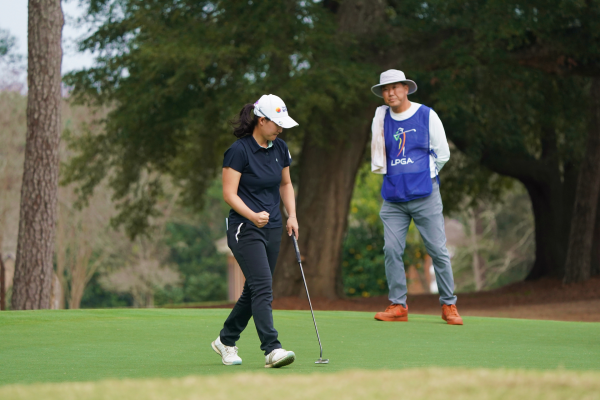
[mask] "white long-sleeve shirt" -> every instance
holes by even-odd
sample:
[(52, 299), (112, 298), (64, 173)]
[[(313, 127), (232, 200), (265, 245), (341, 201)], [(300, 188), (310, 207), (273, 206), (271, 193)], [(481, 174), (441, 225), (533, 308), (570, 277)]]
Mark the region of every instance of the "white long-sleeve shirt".
[[(437, 174), (443, 167), (450, 158), (450, 152), (443, 125), (439, 117), (435, 111), (431, 110), (429, 121), (430, 147), (436, 154), (437, 158), (430, 154), (430, 163), (431, 177), (435, 178)], [(380, 174), (387, 174), (387, 168), (384, 129), (384, 119), (388, 106), (381, 106), (377, 108), (372, 125), (371, 157), (372, 161), (372, 172)], [(397, 121), (403, 121), (413, 116), (422, 104), (411, 102), (410, 108), (404, 112), (400, 113), (395, 113), (390, 109), (391, 118)]]

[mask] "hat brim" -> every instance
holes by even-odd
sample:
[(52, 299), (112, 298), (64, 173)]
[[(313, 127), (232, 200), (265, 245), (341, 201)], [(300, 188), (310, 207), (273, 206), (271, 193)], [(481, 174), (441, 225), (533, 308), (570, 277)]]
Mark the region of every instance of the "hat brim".
[(279, 126), (283, 128), (288, 129), (300, 125), (294, 120), (288, 116), (285, 116), (281, 117), (277, 117), (272, 119), (273, 122)]
[(389, 84), (398, 83), (398, 82), (406, 84), (409, 88), (408, 95), (412, 94), (416, 92), (417, 90), (417, 85), (414, 81), (410, 80), (401, 80), (403, 81), (399, 81), (383, 83), (376, 85), (371, 88), (372, 92), (377, 96), (381, 98), (383, 98), (381, 91), (382, 86), (388, 85)]

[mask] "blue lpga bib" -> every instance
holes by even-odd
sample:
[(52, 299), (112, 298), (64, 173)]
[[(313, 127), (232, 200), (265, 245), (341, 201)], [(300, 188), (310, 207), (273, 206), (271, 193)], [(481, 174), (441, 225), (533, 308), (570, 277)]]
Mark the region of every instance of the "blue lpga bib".
[(432, 184), (430, 168), (430, 154), (434, 154), (430, 149), (429, 121), (430, 109), (422, 104), (413, 116), (403, 121), (397, 121), (392, 118), (388, 108), (384, 121), (384, 132), (386, 151), (387, 172), (384, 176), (384, 180), (381, 192), (383, 198), (390, 202), (405, 202), (429, 196), (432, 192)]

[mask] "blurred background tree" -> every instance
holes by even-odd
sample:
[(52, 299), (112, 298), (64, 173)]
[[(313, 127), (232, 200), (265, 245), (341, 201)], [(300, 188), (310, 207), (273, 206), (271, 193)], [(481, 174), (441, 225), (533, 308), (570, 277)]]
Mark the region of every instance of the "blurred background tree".
[[(184, 1), (143, 3), (96, 0), (89, 2), (89, 15), (100, 27), (82, 42), (82, 48), (98, 53), (98, 66), (67, 76), (78, 101), (116, 105), (107, 120), (106, 133), (77, 143), (82, 155), (71, 162), (66, 181), (81, 183), (84, 197), (113, 169), (111, 185), (119, 202), (120, 215), (116, 218), (132, 236), (146, 229), (153, 204), (162, 194), (158, 180), (141, 186), (139, 176), (144, 169), (172, 176), (182, 190), (184, 204), (195, 206), (219, 167), (220, 154), (231, 143), (226, 122), (244, 102), (252, 101), (263, 92), (275, 91), (287, 100), (302, 126), (284, 135), (290, 143), (298, 167), (292, 169), (298, 188), (300, 222), (305, 231), (300, 244), (306, 255), (307, 275), (316, 295), (334, 296), (343, 292), (341, 264), (335, 249), (341, 246), (355, 178), (369, 136), (368, 125), (376, 101), (367, 90), (380, 70), (401, 65), (421, 86), (413, 100), (429, 104), (441, 115), (449, 137), (464, 156), (444, 172), (442, 190), (449, 211), (468, 201), (470, 206), (498, 200), (512, 185), (506, 177), (521, 180), (531, 198), (535, 224), (536, 258), (528, 277), (563, 276), (573, 206), (589, 116), (584, 104), (589, 97), (589, 79), (573, 74), (562, 76), (523, 63), (520, 51), (532, 43), (526, 32), (547, 36), (549, 25), (536, 20), (536, 0), (524, 3), (472, 1), (378, 1), (258, 3)], [(284, 240), (274, 288), (277, 295), (299, 294), (301, 285), (288, 241)], [(598, 5), (588, 6), (544, 9), (558, 31)], [(230, 100), (233, 90), (238, 98), (249, 98), (235, 105)], [(260, 19), (267, 11), (280, 18)], [(271, 31), (280, 33), (274, 43)]]
[(56, 230), (59, 165), (59, 148), (61, 128), (61, 97), (62, 33), (64, 18), (60, 0), (30, 0), (28, 4), (28, 38), (27, 83), (28, 88), (27, 105), (27, 128), (21, 190), (18, 238), (15, 261), (11, 304), (14, 309), (23, 310), (31, 310), (49, 308), (52, 291), (54, 243)]
[[(303, 230), (300, 243), (306, 258), (306, 271), (314, 295), (334, 297), (340, 292), (341, 273), (338, 249), (342, 243), (355, 175), (361, 162), (369, 135), (368, 127), (375, 99), (363, 88), (375, 71), (362, 61), (368, 56), (353, 41), (352, 29), (374, 26), (369, 13), (360, 24), (345, 22), (346, 30), (338, 31), (336, 24), (336, 14), (321, 4), (304, 1), (284, 2), (272, 1), (250, 2), (228, 1), (119, 1), (95, 0), (87, 2), (89, 17), (97, 27), (81, 44), (81, 50), (92, 50), (97, 56), (97, 66), (68, 74), (65, 80), (73, 89), (72, 96), (81, 103), (111, 105), (103, 133), (80, 138), (73, 146), (80, 154), (71, 160), (65, 172), (65, 183), (78, 182), (83, 202), (107, 175), (119, 212), (112, 222), (123, 226), (131, 237), (147, 231), (150, 217), (156, 216), (155, 204), (164, 195), (160, 175), (168, 175), (181, 190), (181, 204), (196, 210), (202, 209), (202, 197), (219, 169), (223, 152), (234, 140), (228, 122), (246, 103), (252, 103), (263, 93), (275, 92), (284, 99), (301, 126), (285, 134), (295, 159), (294, 180), (299, 186), (298, 214)], [(299, 295), (303, 289), (289, 240), (284, 240), (274, 286), (278, 295)], [(339, 11), (339, 19), (353, 15), (353, 9), (342, 6)], [(155, 177), (143, 182), (143, 175)]]
[[(488, 173), (488, 186), (480, 193), (482, 197), (476, 201), (467, 197), (461, 197), (459, 205), (452, 202), (456, 197), (444, 198), (446, 220), (452, 219), (460, 223), (462, 236), (454, 238), (457, 232), (447, 231), (457, 291), (475, 291), (492, 289), (524, 279), (531, 268), (535, 255), (534, 224), (530, 200), (522, 184), (514, 184), (495, 174)], [(345, 295), (368, 297), (388, 294), (388, 290), (385, 275), (383, 227), (378, 214), (382, 204), (381, 194), (382, 176), (370, 173), (370, 163), (365, 163), (358, 174), (349, 216), (349, 224), (343, 247), (342, 265)], [(426, 250), (416, 226), (411, 222), (403, 259), (406, 271), (413, 266), (421, 276), (432, 271), (424, 271)], [(443, 169), (442, 186), (460, 184), (451, 177), (462, 168), (461, 161), (466, 161), (464, 156), (453, 152), (452, 161)], [(453, 187), (447, 192), (453, 194)], [(423, 284), (426, 291), (431, 289)]]
[[(382, 204), (381, 193), (382, 175), (377, 175), (370, 172), (370, 163), (364, 163), (358, 174), (356, 184), (351, 203), (348, 227), (343, 247), (342, 265), (344, 289), (346, 295), (366, 297), (381, 295), (387, 295), (388, 290), (385, 272), (383, 230), (383, 226), (378, 214)], [(422, 268), (426, 251), (416, 227), (411, 223), (407, 237), (407, 241), (403, 260), (406, 267), (413, 266), (417, 268)]]
[(24, 57), (16, 51), (17, 39), (7, 30), (0, 28), (0, 70), (3, 72), (0, 75), (0, 90), (5, 91), (22, 91), (24, 85), (22, 81), (22, 77), (25, 71)]
[(476, 207), (467, 208), (450, 215), (460, 222), (464, 228), (465, 235), (459, 246), (451, 247), (452, 262), (457, 290), (462, 291), (476, 291), (493, 289), (525, 279), (534, 261), (535, 251), (534, 223), (530, 200), (524, 187), (516, 183), (513, 188), (504, 192), (498, 202), (488, 203), (481, 203)]
[[(65, 80), (83, 113), (105, 112), (68, 127), (63, 173), (65, 226), (77, 227), (88, 207), (102, 209), (102, 225), (88, 260), (81, 306), (150, 305), (131, 289), (111, 285), (109, 277), (135, 265), (140, 243), (156, 248), (143, 264), (172, 270), (179, 279), (159, 279), (146, 289), (155, 305), (226, 299), (225, 256), (217, 254), (214, 242), (223, 236), (227, 208), (221, 198), (219, 173), (223, 151), (234, 141), (228, 122), (243, 105), (270, 91), (283, 97), (301, 126), (283, 134), (295, 159), (291, 172), (297, 190), (302, 248), (309, 285), (314, 296), (370, 296), (386, 294), (382, 228), (379, 218), (381, 176), (369, 173), (369, 129), (374, 107), (381, 103), (368, 90), (385, 68), (400, 68), (419, 83), (419, 91), (410, 99), (431, 106), (439, 113), (451, 141), (452, 157), (441, 173), (445, 215), (461, 226), (464, 241), (452, 251), (458, 290), (484, 290), (521, 279), (565, 276), (568, 251), (590, 261), (589, 266), (570, 261), (590, 275), (600, 272), (600, 246), (585, 250), (570, 228), (572, 223), (586, 225), (575, 233), (588, 232), (593, 219), (591, 244), (600, 239), (600, 217), (591, 218), (593, 194), (581, 190), (581, 178), (595, 188), (595, 178), (580, 174), (582, 162), (592, 163), (597, 153), (588, 143), (597, 131), (593, 84), (598, 75), (599, 1), (578, 2), (539, 0), (455, 1), (377, 0), (262, 2), (167, 0), (86, 0), (87, 22), (94, 26), (79, 47), (97, 55), (94, 67), (68, 74)], [(275, 281), (275, 295), (299, 295), (303, 289), (289, 240), (285, 235)], [(410, 228), (405, 265), (421, 266), (425, 253), (418, 232)], [(58, 261), (76, 255), (66, 246), (57, 245), (57, 268), (67, 292), (73, 275)], [(3, 138), (19, 154), (18, 127), (3, 131)], [(19, 108), (23, 97), (2, 93), (6, 110)], [(11, 35), (0, 33), (0, 59), (11, 51)], [(14, 167), (3, 171), (3, 185), (19, 173), (18, 158)], [(572, 213), (579, 197), (587, 211)], [(11, 217), (6, 217), (2, 230), (9, 231)], [(1, 118), (15, 121), (8, 110)], [(19, 197), (13, 190), (1, 195)]]
[(514, 2), (508, 1), (439, 1), (421, 2), (409, 1), (390, 1), (390, 22), (396, 29), (399, 46), (411, 54), (405, 65), (414, 72), (421, 89), (416, 96), (434, 107), (444, 121), (449, 138), (473, 162), (499, 174), (517, 179), (525, 186), (530, 197), (535, 218), (536, 258), (528, 277), (533, 279), (545, 276), (563, 277), (578, 176), (584, 153), (590, 115), (588, 110), (590, 79), (581, 75), (569, 74), (558, 75), (542, 68), (533, 68), (523, 61), (522, 52), (534, 46), (552, 44), (551, 39), (569, 33), (569, 42), (579, 37), (590, 46), (583, 50), (578, 43), (572, 47), (555, 45), (555, 62), (560, 62), (559, 53), (566, 57), (572, 52), (586, 53), (591, 59), (597, 59), (598, 30), (590, 30), (599, 20), (581, 30), (575, 29), (581, 21), (590, 21), (589, 16), (598, 14), (599, 4), (595, 1), (577, 3), (537, 1)]
[[(205, 206), (200, 214), (177, 205), (175, 189), (165, 180), (166, 194), (157, 204), (160, 215), (152, 219), (152, 228), (147, 235), (131, 241), (122, 229), (114, 229), (109, 220), (117, 214), (110, 190), (102, 183), (88, 200), (88, 207), (76, 207), (75, 186), (69, 185), (60, 187), (58, 197), (59, 208), (54, 267), (56, 278), (54, 282), (52, 308), (96, 308), (157, 305), (222, 300), (227, 299), (226, 256), (217, 253), (214, 242), (225, 235), (222, 216), (225, 212), (221, 196), (220, 179), (215, 178), (205, 196)], [(25, 97), (19, 93), (0, 91), (0, 122), (4, 128), (0, 132), (0, 186), (0, 250), (7, 267), (8, 299), (10, 299), (18, 223), (18, 209), (25, 140)], [(66, 143), (80, 136), (97, 134), (102, 126), (99, 122), (106, 116), (106, 110), (73, 105), (64, 100), (62, 108), (64, 129), (60, 155), (62, 162), (67, 162), (72, 155)]]
[(167, 224), (167, 233), (164, 243), (169, 249), (167, 261), (177, 266), (183, 280), (182, 285), (175, 287), (169, 287), (157, 294), (157, 304), (192, 303), (227, 300), (226, 256), (217, 252), (215, 242), (225, 236), (225, 225), (223, 217), (229, 210), (228, 206), (222, 201), (222, 187), (220, 178), (215, 178), (203, 198), (205, 204), (201, 213), (195, 215), (190, 210), (186, 213), (181, 210), (180, 215)]

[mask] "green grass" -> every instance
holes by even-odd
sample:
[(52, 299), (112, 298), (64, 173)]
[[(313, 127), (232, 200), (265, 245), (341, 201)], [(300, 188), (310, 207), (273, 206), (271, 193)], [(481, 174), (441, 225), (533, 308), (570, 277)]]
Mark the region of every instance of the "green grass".
[[(238, 343), (243, 366), (225, 367), (210, 347), (210, 342), (215, 339), (229, 310), (217, 309), (118, 309), (114, 310), (87, 310), (4, 312), (0, 314), (0, 384), (46, 382), (91, 381), (116, 378), (177, 378), (191, 375), (226, 374), (264, 370), (264, 360), (254, 326), (250, 324)], [(319, 353), (310, 313), (303, 311), (275, 311), (274, 318), (283, 346), (297, 353), (297, 361), (287, 368), (265, 371), (270, 376), (292, 373), (331, 372), (354, 369), (395, 369), (441, 367), (479, 368), (600, 370), (600, 324), (491, 318), (465, 318), (465, 326), (448, 326), (437, 316), (411, 315), (409, 323), (386, 323), (374, 321), (372, 313), (348, 312), (316, 312), (325, 352), (324, 356), (331, 359), (330, 365), (314, 365)]]

